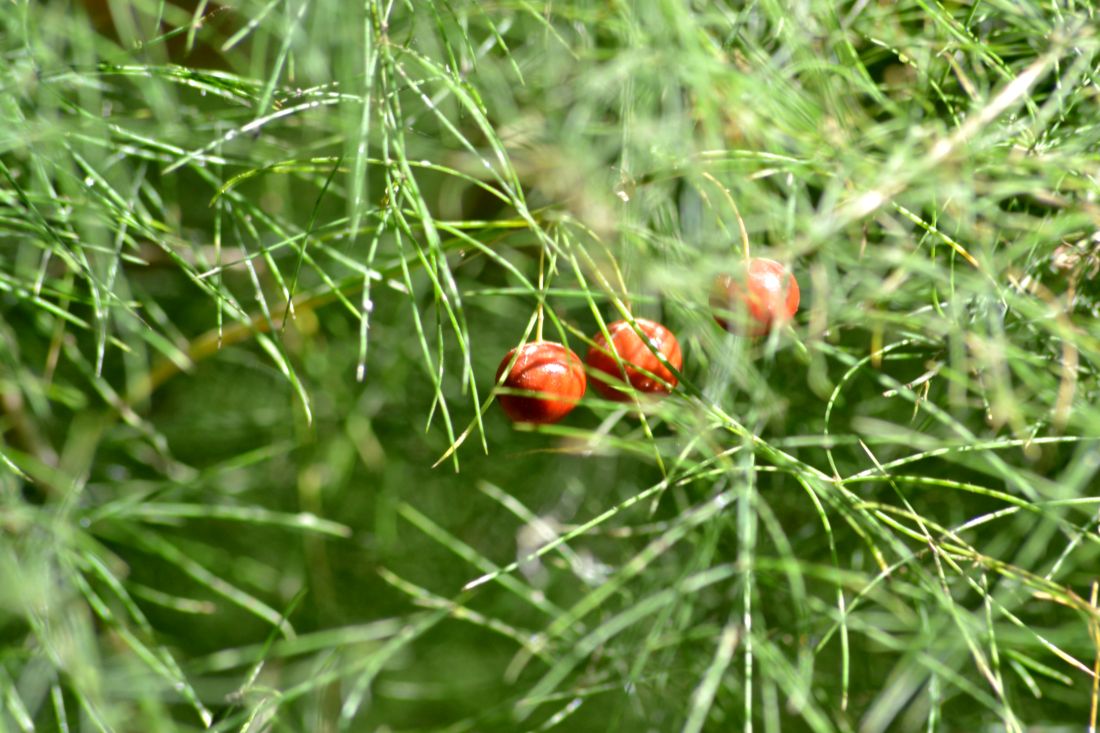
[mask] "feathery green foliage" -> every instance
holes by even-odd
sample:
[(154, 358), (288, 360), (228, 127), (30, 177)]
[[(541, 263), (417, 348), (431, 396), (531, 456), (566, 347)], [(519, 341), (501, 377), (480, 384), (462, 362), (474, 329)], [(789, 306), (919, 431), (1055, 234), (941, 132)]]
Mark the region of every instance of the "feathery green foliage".
[[(12, 0), (0, 15), (0, 731), (25, 731), (639, 731), (1056, 731), (1095, 725), (1100, 664), (1100, 324), (1100, 13), (1089, 0), (1039, 2), (580, 0), (244, 0), (224, 6), (203, 0)], [(537, 430), (514, 429), (494, 405), (494, 372), (507, 350), (542, 333), (584, 355), (593, 334), (631, 314), (659, 319), (678, 333), (686, 359), (674, 394), (636, 409), (589, 395), (564, 422)], [(764, 339), (737, 338), (716, 327), (706, 297), (714, 276), (742, 268), (746, 251), (789, 263), (803, 289), (796, 322)]]

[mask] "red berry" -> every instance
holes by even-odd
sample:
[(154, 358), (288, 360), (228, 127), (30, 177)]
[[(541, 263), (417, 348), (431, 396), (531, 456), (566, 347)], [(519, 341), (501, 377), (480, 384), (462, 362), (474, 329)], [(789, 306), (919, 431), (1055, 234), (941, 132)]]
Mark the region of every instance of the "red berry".
[[(573, 409), (584, 393), (587, 381), (580, 358), (572, 351), (556, 342), (536, 341), (519, 347), (519, 353), (502, 386), (513, 390), (537, 393), (544, 396), (513, 394), (501, 394), (498, 399), (505, 412), (513, 421), (549, 424), (560, 420)], [(511, 349), (501, 362), (496, 375), (498, 382), (517, 350)]]
[(745, 272), (739, 279), (727, 274), (719, 276), (715, 281), (710, 305), (721, 314), (714, 316), (719, 325), (731, 332), (754, 336), (766, 335), (774, 328), (791, 320), (798, 309), (800, 293), (797, 281), (785, 266), (774, 260), (763, 258), (751, 258)]
[[(608, 332), (611, 338), (611, 348), (602, 332), (593, 337), (593, 345), (588, 352), (586, 361), (594, 371), (594, 386), (601, 395), (610, 400), (623, 401), (630, 399), (631, 395), (622, 385), (626, 381), (637, 391), (647, 393), (668, 393), (677, 382), (675, 375), (665, 367), (649, 347), (638, 335), (627, 321), (621, 320), (608, 325)], [(638, 317), (635, 321), (638, 327), (672, 366), (679, 371), (682, 365), (682, 354), (680, 345), (674, 334), (662, 324)], [(602, 379), (600, 373), (610, 375), (610, 379)], [(616, 352), (622, 363), (621, 367), (615, 356)]]

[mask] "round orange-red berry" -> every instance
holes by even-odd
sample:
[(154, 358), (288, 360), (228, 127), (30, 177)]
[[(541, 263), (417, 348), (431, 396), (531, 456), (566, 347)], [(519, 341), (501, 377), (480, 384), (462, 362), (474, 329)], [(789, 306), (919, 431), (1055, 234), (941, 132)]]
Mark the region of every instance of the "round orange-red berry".
[(518, 393), (499, 394), (498, 402), (512, 421), (545, 424), (555, 423), (567, 415), (584, 395), (587, 381), (581, 361), (575, 353), (560, 343), (536, 340), (519, 347), (508, 352), (498, 367), (496, 378), (498, 382), (515, 356), (515, 360), (502, 386)]
[(638, 317), (635, 321), (638, 328), (652, 344), (652, 350), (625, 319), (608, 325), (609, 341), (602, 332), (595, 336), (586, 360), (593, 371), (594, 386), (601, 395), (610, 400), (623, 401), (630, 399), (632, 394), (624, 385), (629, 384), (635, 391), (651, 394), (668, 393), (677, 383), (677, 378), (658, 358), (654, 352), (660, 352), (667, 362), (678, 371), (682, 368), (682, 353), (680, 345), (674, 334), (661, 323)]
[(763, 336), (792, 319), (799, 307), (800, 291), (796, 279), (784, 265), (774, 260), (763, 258), (753, 258), (748, 262), (745, 272), (739, 278), (725, 273), (716, 278), (710, 304), (718, 313), (714, 316), (718, 324), (730, 332), (753, 336)]

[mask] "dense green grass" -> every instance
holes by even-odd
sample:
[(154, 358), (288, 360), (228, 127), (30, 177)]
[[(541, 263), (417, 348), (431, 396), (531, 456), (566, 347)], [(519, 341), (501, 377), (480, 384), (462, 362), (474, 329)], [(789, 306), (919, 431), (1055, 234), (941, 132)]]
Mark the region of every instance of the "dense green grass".
[[(0, 731), (728, 731), (1080, 731), (1095, 723), (1100, 652), (1100, 481), (1100, 15), (1091, 2), (548, 0), (243, 0), (227, 9), (209, 3), (12, 1), (0, 18)], [(563, 423), (536, 431), (513, 428), (492, 402), (496, 366), (508, 349), (533, 336), (541, 307), (546, 335), (583, 354), (591, 335), (627, 313), (659, 319), (678, 332), (686, 357), (679, 388), (641, 413), (589, 396)], [(790, 328), (756, 341), (725, 334), (712, 320), (706, 294), (716, 273), (739, 270), (745, 249), (789, 263), (802, 284), (803, 308)]]

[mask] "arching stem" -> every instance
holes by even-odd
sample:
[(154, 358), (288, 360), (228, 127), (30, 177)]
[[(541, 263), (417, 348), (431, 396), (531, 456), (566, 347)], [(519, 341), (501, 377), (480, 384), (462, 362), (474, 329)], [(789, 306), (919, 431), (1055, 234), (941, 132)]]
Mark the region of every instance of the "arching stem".
[(545, 247), (539, 247), (539, 268), (538, 279), (539, 297), (537, 306), (536, 325), (536, 341), (543, 341), (544, 311), (545, 295), (546, 295), (544, 278), (545, 276)]

